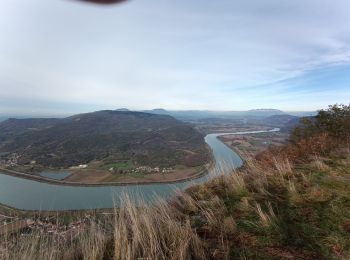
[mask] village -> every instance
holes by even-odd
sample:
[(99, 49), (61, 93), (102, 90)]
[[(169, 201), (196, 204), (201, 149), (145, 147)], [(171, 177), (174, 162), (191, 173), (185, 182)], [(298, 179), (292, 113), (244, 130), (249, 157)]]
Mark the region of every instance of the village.
[(170, 167), (163, 167), (165, 168), (158, 167), (142, 166), (134, 167), (117, 167), (113, 166), (115, 167), (111, 167), (107, 170), (112, 173), (123, 174), (150, 174), (159, 173), (164, 174), (171, 173), (175, 171), (174, 168)]
[(22, 236), (29, 236), (32, 234), (43, 234), (61, 237), (61, 238), (66, 239), (73, 239), (79, 235), (85, 223), (89, 222), (90, 218), (90, 215), (86, 215), (83, 219), (78, 221), (67, 223), (58, 223), (56, 216), (50, 216), (48, 217), (42, 216), (23, 218), (9, 216), (0, 214), (0, 236), (6, 236), (16, 234)]
[(7, 159), (1, 159), (0, 162), (0, 167), (2, 168), (13, 167), (18, 165), (18, 161), (20, 157), (17, 153), (15, 153), (11, 154)]
[(132, 170), (132, 172), (139, 173), (149, 174), (152, 173), (160, 173), (164, 174), (173, 172), (174, 170), (173, 168), (169, 167), (170, 168), (166, 168), (154, 167), (154, 168), (147, 166), (139, 166)]

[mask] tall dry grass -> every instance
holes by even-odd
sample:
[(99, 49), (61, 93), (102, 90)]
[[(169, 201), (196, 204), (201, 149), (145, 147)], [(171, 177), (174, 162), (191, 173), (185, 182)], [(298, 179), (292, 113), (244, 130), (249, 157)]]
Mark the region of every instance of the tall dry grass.
[(188, 219), (181, 219), (179, 212), (168, 203), (160, 199), (151, 207), (145, 206), (135, 207), (127, 196), (124, 198), (124, 204), (122, 208), (117, 211), (115, 215), (114, 239), (115, 243), (114, 254), (114, 259), (138, 259), (136, 258), (149, 259), (205, 259), (205, 255), (204, 248), (200, 240), (191, 227)]

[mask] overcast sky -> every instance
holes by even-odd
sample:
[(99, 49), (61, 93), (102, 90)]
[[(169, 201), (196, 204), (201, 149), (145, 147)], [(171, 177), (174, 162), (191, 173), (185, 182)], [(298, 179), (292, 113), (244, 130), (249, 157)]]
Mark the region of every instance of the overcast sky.
[(134, 109), (145, 109), (156, 108), (179, 109), (242, 110), (257, 108), (276, 108), (286, 110), (312, 110), (323, 108), (332, 103), (350, 103), (350, 0), (344, 0), (200, 0), (133, 0), (117, 5), (100, 6), (67, 0), (0, 0), (0, 114), (62, 114), (123, 107)]

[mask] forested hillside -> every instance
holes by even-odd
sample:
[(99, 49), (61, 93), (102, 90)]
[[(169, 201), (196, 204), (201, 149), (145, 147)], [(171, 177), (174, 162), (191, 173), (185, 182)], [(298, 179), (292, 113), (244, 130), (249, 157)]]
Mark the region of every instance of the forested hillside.
[(170, 166), (178, 164), (193, 166), (200, 165), (208, 160), (208, 153), (202, 135), (191, 126), (166, 115), (158, 115), (146, 113), (125, 111), (100, 111), (91, 113), (81, 114), (62, 119), (9, 119), (0, 123), (0, 152), (3, 159), (14, 153), (18, 154), (20, 164), (28, 164), (31, 160), (43, 166), (58, 167), (66, 167), (86, 163), (95, 160), (105, 160), (109, 161), (130, 160), (140, 165), (159, 166)]

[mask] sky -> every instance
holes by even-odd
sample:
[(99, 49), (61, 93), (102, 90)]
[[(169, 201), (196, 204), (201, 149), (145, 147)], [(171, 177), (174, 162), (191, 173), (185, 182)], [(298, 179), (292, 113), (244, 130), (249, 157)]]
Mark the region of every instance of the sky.
[(243, 110), (259, 108), (274, 108), (289, 111), (315, 110), (325, 108), (329, 104), (350, 102), (350, 0), (223, 0), (219, 1), (205, 0), (130, 0), (121, 4), (102, 6), (70, 0), (0, 0), (0, 114), (67, 114), (125, 107), (136, 110), (158, 108), (174, 110)]

